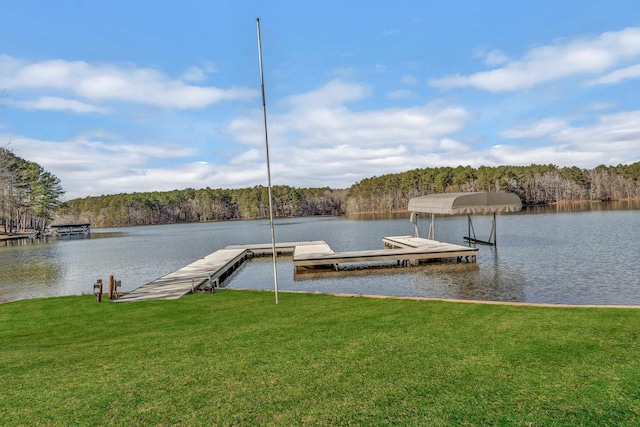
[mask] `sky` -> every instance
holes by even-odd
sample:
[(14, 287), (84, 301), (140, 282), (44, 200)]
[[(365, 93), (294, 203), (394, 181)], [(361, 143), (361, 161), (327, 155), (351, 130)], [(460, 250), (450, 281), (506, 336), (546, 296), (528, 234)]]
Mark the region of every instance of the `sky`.
[(585, 168), (640, 162), (640, 6), (636, 0), (523, 2), (486, 0), (310, 1), (170, 1), (18, 1), (0, 0), (0, 145), (56, 174), (66, 192), (65, 199), (97, 195), (192, 188), (242, 188), (268, 184), (256, 21), (260, 17), (271, 177), (274, 186), (347, 188), (364, 178), (428, 167), (550, 164)]

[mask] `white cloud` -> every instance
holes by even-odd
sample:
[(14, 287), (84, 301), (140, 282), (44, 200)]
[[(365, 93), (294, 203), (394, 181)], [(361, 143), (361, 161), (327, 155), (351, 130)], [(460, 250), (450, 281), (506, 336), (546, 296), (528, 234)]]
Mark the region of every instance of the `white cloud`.
[(586, 109), (594, 111), (610, 109), (614, 107), (617, 105), (613, 102), (599, 101), (594, 101), (586, 106)]
[[(518, 129), (505, 132), (505, 136), (512, 138), (537, 138), (545, 136), (547, 142), (533, 148), (527, 148), (516, 146), (500, 146), (494, 147), (494, 156), (505, 164), (511, 164), (517, 159), (517, 164), (544, 163), (549, 163), (590, 167), (600, 164), (614, 164), (640, 160), (640, 111), (627, 111), (618, 113), (599, 116), (594, 124), (575, 127), (556, 119), (546, 119)], [(500, 157), (495, 153), (501, 153)]]
[(326, 106), (335, 106), (361, 100), (367, 97), (371, 94), (371, 88), (367, 86), (359, 84), (348, 83), (340, 79), (335, 79), (316, 90), (301, 94), (290, 96), (286, 102), (293, 107), (304, 109)]
[(379, 74), (384, 74), (388, 70), (388, 66), (383, 64), (376, 64), (374, 67), (375, 72)]
[[(347, 108), (345, 104), (365, 99), (371, 92), (367, 86), (335, 79), (317, 90), (291, 97), (282, 104), (290, 108), (288, 112), (270, 115), (270, 123), (281, 138), (287, 135), (294, 135), (291, 139), (303, 146), (320, 146), (327, 147), (344, 144), (362, 145), (370, 148), (392, 144), (406, 144), (418, 146), (459, 130), (472, 118), (472, 114), (462, 107), (442, 105), (435, 103), (409, 108), (392, 108), (373, 110), (355, 111)], [(226, 130), (240, 141), (246, 141), (256, 136), (259, 128), (258, 124), (248, 119), (234, 121)]]
[(337, 144), (357, 144), (369, 147), (386, 146), (390, 144), (407, 144), (419, 146), (441, 136), (459, 131), (473, 116), (462, 107), (447, 107), (440, 109), (426, 104), (426, 106), (401, 109), (397, 108), (367, 111), (352, 111), (344, 107), (317, 109), (289, 115), (282, 118), (282, 123), (298, 136), (301, 145), (314, 145), (331, 146)]
[(98, 113), (105, 114), (111, 111), (107, 108), (93, 105), (75, 100), (56, 97), (43, 97), (36, 100), (19, 101), (17, 100), (8, 100), (7, 105), (16, 108), (28, 110), (39, 110), (62, 111), (70, 111), (76, 113)]
[[(82, 135), (66, 141), (39, 140), (16, 135), (0, 135), (0, 146), (9, 145), (17, 155), (37, 163), (60, 178), (63, 188), (67, 191), (65, 198), (83, 197), (87, 195), (110, 194), (124, 192), (168, 190), (192, 186), (201, 187), (207, 186), (198, 184), (203, 169), (212, 169), (211, 165), (203, 167), (202, 163), (181, 163), (171, 168), (151, 167), (152, 159), (177, 159), (195, 154), (191, 147), (171, 146), (164, 144), (152, 144), (140, 145), (117, 143), (101, 137), (108, 134), (97, 132), (93, 134)], [(110, 138), (118, 137), (110, 134)]]
[(622, 61), (640, 56), (640, 28), (629, 28), (616, 32), (607, 32), (595, 37), (588, 37), (559, 40), (549, 45), (533, 48), (524, 54), (522, 59), (508, 62), (504, 67), (468, 75), (454, 75), (430, 80), (429, 85), (440, 88), (471, 87), (494, 92), (527, 89), (543, 83), (581, 74), (598, 74), (616, 65)]
[(592, 86), (594, 85), (611, 84), (616, 84), (622, 82), (623, 80), (640, 78), (640, 64), (632, 66), (626, 68), (614, 71), (606, 75), (596, 79), (591, 80), (588, 84)]
[(601, 162), (601, 157), (596, 153), (564, 146), (559, 146), (551, 145), (539, 147), (526, 148), (509, 145), (498, 145), (493, 147), (485, 152), (481, 153), (485, 160), (484, 164), (496, 166), (499, 165), (520, 165), (541, 164), (555, 164), (561, 166), (567, 166), (592, 167)]
[(400, 33), (400, 30), (398, 29), (391, 29), (393, 30), (388, 30), (383, 32), (381, 35), (381, 37), (387, 37)]
[[(343, 144), (330, 147), (295, 147), (291, 148), (277, 147), (271, 157), (271, 167), (274, 183), (281, 183), (299, 187), (306, 186), (314, 186), (321, 187), (329, 185), (335, 188), (347, 188), (362, 178), (378, 174), (382, 171), (387, 172), (406, 170), (410, 150), (403, 146), (381, 147), (372, 149), (354, 144)], [(262, 162), (258, 167), (263, 175), (267, 176), (263, 156)]]
[(252, 119), (244, 117), (233, 119), (224, 129), (225, 133), (234, 135), (237, 142), (244, 145), (258, 145), (264, 138), (264, 126), (259, 123), (257, 119)]
[[(187, 84), (181, 80), (171, 79), (159, 70), (138, 67), (134, 65), (92, 64), (82, 61), (49, 60), (31, 63), (5, 55), (0, 55), (0, 86), (13, 90), (27, 89), (44, 91), (51, 90), (62, 91), (93, 102), (117, 101), (144, 104), (173, 109), (199, 109), (226, 100), (246, 100), (258, 96), (258, 91), (247, 88), (235, 88), (223, 89), (211, 86), (198, 86)], [(206, 70), (193, 67), (182, 76), (193, 81), (203, 77)]]
[(417, 97), (417, 94), (413, 91), (404, 89), (401, 89), (390, 92), (387, 96), (388, 98), (394, 100), (405, 100), (415, 98)]
[[(460, 131), (474, 116), (463, 108), (435, 102), (411, 108), (395, 108), (363, 110), (352, 110), (345, 105), (366, 99), (371, 93), (368, 87), (355, 83), (336, 80), (308, 93), (293, 96), (279, 104), (287, 110), (269, 114), (271, 165), (274, 181), (297, 186), (324, 186), (330, 183), (334, 186), (347, 187), (363, 177), (375, 175), (382, 169), (385, 173), (426, 166), (420, 161), (436, 152), (445, 157), (445, 152), (458, 151), (462, 154), (467, 151), (465, 145), (444, 136)], [(239, 118), (232, 121), (225, 129), (226, 133), (243, 144), (253, 143), (258, 148), (265, 143), (261, 121), (257, 115), (252, 118)], [(256, 157), (257, 150), (240, 155), (233, 163), (238, 164), (246, 162), (245, 169), (250, 164), (259, 169), (263, 169), (264, 156)]]
[(510, 58), (500, 50), (492, 50), (486, 54), (484, 59), (486, 64), (490, 66), (501, 65), (506, 64), (510, 62)]
[(125, 138), (115, 133), (97, 130), (82, 133), (70, 138), (68, 142), (74, 144), (79, 148), (99, 152), (128, 155), (130, 159), (138, 159), (141, 161), (146, 161), (150, 159), (172, 159), (192, 156), (197, 153), (194, 148), (178, 143), (171, 144), (154, 142), (146, 143), (127, 143)]
[(258, 149), (251, 149), (251, 150), (244, 152), (240, 155), (236, 156), (230, 160), (230, 164), (245, 165), (249, 163), (256, 163), (262, 161), (262, 155)]
[(529, 124), (525, 126), (506, 130), (502, 134), (503, 137), (513, 139), (519, 139), (538, 138), (555, 133), (566, 128), (567, 124), (563, 121), (551, 118)]
[(415, 76), (406, 74), (408, 75), (401, 76), (400, 83), (407, 85), (416, 85), (419, 81)]
[(446, 152), (449, 151), (457, 151), (468, 150), (470, 147), (465, 144), (459, 142), (450, 138), (442, 138), (439, 143), (438, 148)]
[(180, 79), (181, 80), (188, 83), (202, 82), (206, 79), (207, 75), (203, 69), (199, 67), (191, 66), (183, 73)]
[(554, 138), (563, 142), (569, 143), (573, 146), (596, 151), (602, 153), (611, 153), (617, 151), (625, 151), (630, 153), (628, 159), (640, 159), (640, 111), (627, 111), (600, 116), (596, 123), (590, 126), (576, 127), (563, 130), (554, 135)]
[[(371, 88), (362, 84), (337, 80), (312, 91), (283, 100), (269, 116), (270, 157), (273, 183), (298, 187), (323, 187), (346, 188), (365, 177), (427, 167), (467, 165), (475, 166), (524, 165), (535, 163), (593, 167), (599, 164), (619, 164), (640, 159), (640, 110), (597, 116), (591, 124), (579, 126), (556, 118), (549, 118), (504, 131), (505, 138), (532, 139), (525, 144), (501, 144), (485, 147), (460, 135), (461, 131), (469, 134), (468, 126), (476, 117), (463, 107), (439, 101), (408, 108), (362, 109), (362, 101), (371, 95)], [(92, 195), (139, 191), (163, 191), (178, 188), (243, 188), (266, 183), (263, 124), (260, 110), (227, 122), (222, 128), (229, 148), (212, 162), (206, 153), (184, 143), (148, 141), (135, 143), (125, 136), (106, 131), (91, 131), (60, 141), (39, 140), (18, 135), (0, 135), (0, 147), (10, 142), (17, 155), (37, 162), (60, 178), (69, 198)], [(241, 153), (231, 140), (246, 145)], [(358, 108), (349, 108), (356, 101)]]
[(490, 66), (494, 66), (503, 65), (508, 63), (512, 60), (505, 53), (498, 49), (494, 49), (489, 51), (484, 47), (479, 47), (481, 48), (476, 49), (473, 56), (482, 59), (486, 65)]
[(180, 78), (183, 82), (190, 83), (195, 83), (202, 82), (206, 80), (209, 74), (217, 72), (217, 67), (211, 62), (205, 61), (202, 66), (191, 66), (187, 68)]
[[(279, 104), (287, 109), (269, 115), (272, 176), (275, 183), (297, 186), (322, 186), (347, 187), (366, 176), (425, 166), (418, 163), (427, 156), (457, 149), (459, 145), (446, 136), (459, 130), (473, 117), (468, 111), (460, 107), (434, 103), (416, 107), (358, 111), (347, 108), (346, 104), (362, 100), (370, 95), (370, 89), (363, 85), (341, 81), (333, 81), (311, 92), (294, 96)], [(0, 144), (11, 141), (20, 156), (37, 162), (60, 178), (69, 198), (90, 195), (138, 191), (159, 191), (190, 187), (199, 188), (207, 186), (233, 188), (265, 184), (266, 176), (262, 115), (255, 111), (252, 115), (231, 120), (223, 130), (227, 136), (250, 147), (245, 151), (228, 158), (218, 158), (215, 164), (207, 162), (192, 162), (192, 158), (206, 156), (185, 145), (147, 142), (142, 144), (132, 143), (120, 135), (104, 131), (91, 131), (63, 141), (45, 141), (18, 136), (0, 135)], [(168, 159), (159, 164), (153, 159)]]

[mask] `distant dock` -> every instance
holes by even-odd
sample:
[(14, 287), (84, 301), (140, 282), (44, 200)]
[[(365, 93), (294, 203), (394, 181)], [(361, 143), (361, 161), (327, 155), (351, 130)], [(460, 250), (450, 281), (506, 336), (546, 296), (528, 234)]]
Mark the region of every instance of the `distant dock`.
[[(454, 259), (458, 262), (464, 259), (470, 262), (475, 262), (478, 249), (470, 247), (407, 236), (383, 237), (383, 243), (388, 249), (341, 252), (335, 252), (325, 241), (284, 242), (275, 244), (276, 254), (293, 254), (294, 274), (303, 274), (310, 271), (319, 271), (328, 269), (337, 270), (341, 264), (358, 263), (368, 263), (376, 261), (389, 261), (404, 265), (416, 265), (422, 261), (442, 259)], [(248, 259), (257, 256), (269, 255), (273, 253), (272, 244), (249, 244), (228, 246), (164, 276), (145, 284), (114, 301), (121, 302), (177, 299), (184, 295), (196, 292), (203, 287), (216, 288), (229, 276)]]
[(68, 236), (77, 236), (82, 235), (82, 236), (90, 234), (90, 223), (69, 223), (63, 224), (50, 225), (49, 229), (52, 235), (57, 237)]

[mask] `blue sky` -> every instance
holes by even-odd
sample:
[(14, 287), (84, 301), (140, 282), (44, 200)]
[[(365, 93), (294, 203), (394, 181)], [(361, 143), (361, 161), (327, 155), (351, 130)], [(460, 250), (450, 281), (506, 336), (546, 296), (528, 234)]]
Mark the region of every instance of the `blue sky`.
[(424, 167), (549, 164), (590, 168), (602, 164), (613, 165), (640, 162), (640, 7), (636, 1), (394, 1), (64, 1), (50, 2), (25, 0), (18, 2), (3, 1), (0, 54), (0, 144), (57, 175), (70, 198), (93, 195), (192, 188), (238, 188), (267, 184), (255, 18), (261, 19), (272, 179), (274, 185), (346, 188), (363, 178)]

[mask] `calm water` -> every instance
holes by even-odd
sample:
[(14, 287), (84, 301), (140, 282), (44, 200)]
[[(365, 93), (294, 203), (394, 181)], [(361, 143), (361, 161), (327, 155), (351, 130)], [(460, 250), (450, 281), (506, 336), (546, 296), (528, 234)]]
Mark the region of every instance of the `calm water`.
[[(439, 263), (407, 268), (365, 270), (354, 267), (345, 272), (307, 275), (294, 279), (291, 257), (278, 258), (278, 277), (280, 290), (291, 290), (532, 302), (583, 304), (640, 304), (640, 203), (626, 203), (529, 209), (521, 213), (498, 216), (498, 248), (481, 245), (476, 264)], [(0, 246), (0, 301), (41, 297), (92, 293), (92, 284), (99, 278), (106, 280), (110, 274), (122, 281), (123, 290), (130, 290), (183, 266), (222, 247), (233, 244), (270, 242), (269, 221), (236, 221), (226, 222), (104, 229), (94, 229), (89, 239), (65, 239)], [(394, 218), (364, 218), (322, 217), (275, 220), (277, 241), (324, 240), (336, 251), (382, 248), (382, 237), (413, 234), (413, 227), (404, 213)], [(272, 261), (270, 257), (249, 261), (224, 283), (227, 287), (247, 289), (273, 289)], [(462, 244), (467, 228), (466, 217), (436, 217), (436, 236), (438, 240)], [(488, 239), (491, 226), (491, 216), (474, 216), (473, 221), (478, 239)], [(420, 235), (426, 236), (429, 224), (424, 218), (420, 224)]]

